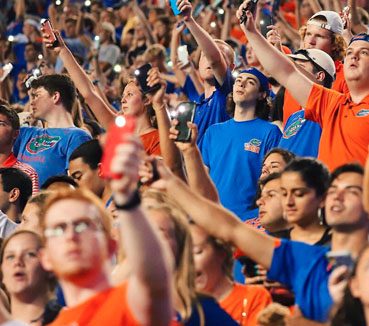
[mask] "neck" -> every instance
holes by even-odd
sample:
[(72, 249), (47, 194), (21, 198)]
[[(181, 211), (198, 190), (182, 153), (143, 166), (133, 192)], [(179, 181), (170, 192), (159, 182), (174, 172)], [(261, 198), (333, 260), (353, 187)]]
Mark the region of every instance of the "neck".
[(205, 98), (209, 98), (213, 93), (216, 89), (215, 85), (213, 84), (215, 83), (211, 83), (207, 81), (205, 81), (204, 84), (204, 92)]
[(150, 121), (146, 114), (140, 115), (142, 116), (137, 117), (136, 124), (136, 131), (138, 135), (143, 135), (154, 129), (152, 126)]
[(47, 293), (47, 291), (43, 291), (44, 295), (42, 296), (39, 295), (40, 291), (37, 291), (36, 297), (32, 296), (15, 295), (11, 296), (11, 313), (12, 319), (19, 320), (27, 323), (27, 324), (34, 320), (38, 319), (43, 313), (46, 305), (49, 299)]
[(368, 84), (363, 84), (361, 81), (360, 83), (356, 81), (351, 81), (348, 85), (350, 91), (350, 95), (353, 102), (356, 103), (360, 103), (365, 97), (369, 95), (369, 93)]
[(235, 121), (239, 121), (239, 122), (252, 120), (256, 118), (255, 111), (255, 102), (245, 102), (243, 103), (237, 103), (235, 108), (234, 119)]
[(285, 219), (282, 218), (274, 222), (269, 225), (262, 225), (268, 232), (275, 233), (282, 231), (287, 230), (289, 225)]
[(69, 307), (73, 307), (87, 300), (100, 292), (105, 290), (111, 287), (108, 276), (109, 273), (103, 272), (96, 276), (97, 277), (92, 277), (87, 280), (83, 280), (82, 282), (64, 279), (59, 281), (62, 287), (66, 302)]
[(324, 226), (320, 225), (318, 221), (311, 224), (306, 225), (302, 225), (294, 224), (290, 234), (291, 236), (291, 240), (295, 240), (310, 244), (314, 244), (320, 240), (325, 231), (326, 230)]
[(45, 119), (47, 123), (48, 128), (68, 128), (73, 127), (75, 126), (73, 122), (73, 120), (71, 114), (66, 111), (63, 107), (59, 106), (57, 106), (52, 112), (52, 113), (48, 115)]
[(222, 274), (218, 279), (214, 286), (209, 292), (209, 294), (215, 298), (218, 302), (226, 298), (232, 290), (233, 288), (233, 284), (231, 280), (224, 275)]
[(9, 148), (4, 148), (0, 153), (0, 166), (4, 164), (4, 163), (7, 159), (11, 153), (12, 152), (11, 147)]
[(361, 228), (359, 228), (353, 231), (347, 232), (341, 232), (334, 229), (332, 233), (332, 251), (339, 251), (341, 250), (350, 251), (353, 256), (356, 257), (364, 246), (367, 244), (368, 234), (368, 226), (364, 226)]
[(17, 221), (21, 214), (21, 213), (18, 207), (14, 204), (10, 204), (9, 209), (4, 212), (7, 216), (8, 218), (14, 222), (16, 222)]

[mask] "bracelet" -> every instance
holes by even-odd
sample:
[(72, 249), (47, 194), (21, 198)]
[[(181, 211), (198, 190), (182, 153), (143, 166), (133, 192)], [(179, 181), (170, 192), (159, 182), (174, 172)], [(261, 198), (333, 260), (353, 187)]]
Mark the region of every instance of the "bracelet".
[(122, 205), (120, 205), (115, 202), (115, 205), (116, 209), (121, 210), (131, 210), (135, 208), (140, 205), (141, 201), (141, 199), (138, 190), (135, 190), (134, 194), (128, 202)]
[(94, 86), (98, 86), (100, 82), (98, 82), (100, 81), (96, 79), (92, 81), (92, 83)]

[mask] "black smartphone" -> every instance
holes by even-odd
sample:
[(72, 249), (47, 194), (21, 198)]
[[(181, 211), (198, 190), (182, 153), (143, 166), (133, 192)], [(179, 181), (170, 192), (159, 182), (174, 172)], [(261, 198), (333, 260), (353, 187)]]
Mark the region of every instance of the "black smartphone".
[(343, 265), (347, 267), (350, 273), (352, 272), (354, 267), (354, 263), (355, 263), (349, 251), (331, 251), (327, 252), (326, 256), (329, 262), (332, 266), (334, 268), (338, 267)]
[(241, 24), (245, 24), (247, 21), (246, 11), (250, 11), (254, 16), (256, 11), (258, 0), (251, 0), (246, 6), (246, 7), (242, 9), (242, 14), (240, 18), (240, 22)]
[(53, 31), (53, 28), (50, 21), (47, 19), (42, 19), (41, 21), (41, 25), (44, 30), (49, 36), (49, 40), (52, 45), (52, 47), (56, 47), (59, 46), (59, 42), (56, 36)]
[(153, 92), (158, 90), (161, 86), (160, 84), (156, 84), (151, 87), (147, 85), (148, 72), (152, 69), (152, 65), (148, 63), (138, 68), (134, 71), (134, 74), (144, 94), (152, 93)]
[(182, 142), (189, 142), (191, 138), (191, 129), (187, 126), (187, 122), (193, 122), (196, 107), (196, 103), (194, 102), (181, 102), (177, 107), (174, 112), (174, 116), (178, 121), (179, 122), (176, 127), (176, 128), (179, 132), (179, 133), (176, 140)]

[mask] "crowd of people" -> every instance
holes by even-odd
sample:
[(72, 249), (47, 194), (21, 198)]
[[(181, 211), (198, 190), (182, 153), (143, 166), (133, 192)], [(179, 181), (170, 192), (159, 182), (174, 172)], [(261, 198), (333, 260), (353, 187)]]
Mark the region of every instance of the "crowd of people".
[(369, 324), (369, 18), (367, 1), (355, 0), (170, 0), (63, 0), (0, 0), (0, 271), (0, 325), (124, 325), (363, 326)]

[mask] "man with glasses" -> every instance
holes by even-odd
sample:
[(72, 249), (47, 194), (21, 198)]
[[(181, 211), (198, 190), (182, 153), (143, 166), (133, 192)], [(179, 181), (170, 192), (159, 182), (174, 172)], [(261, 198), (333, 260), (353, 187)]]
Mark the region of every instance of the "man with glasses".
[[(314, 83), (303, 75), (290, 61), (287, 57), (271, 46), (257, 30), (252, 15), (247, 13), (248, 21), (241, 26), (264, 68), (279, 82), (290, 91), (293, 96), (305, 110), (305, 117), (320, 124), (322, 130), (318, 158), (322, 161), (332, 170), (343, 164), (356, 161), (364, 164), (368, 153), (369, 135), (368, 131), (369, 121), (369, 35), (363, 34), (353, 37), (348, 47), (344, 63), (344, 72), (349, 92), (344, 95)], [(238, 17), (242, 16), (242, 10), (249, 1), (245, 1), (238, 11)]]
[(115, 287), (111, 284), (109, 264), (117, 246), (110, 233), (109, 217), (99, 199), (87, 190), (76, 190), (57, 193), (48, 198), (41, 219), (41, 224), (45, 240), (45, 247), (42, 253), (42, 261), (45, 268), (54, 272), (60, 282), (68, 308), (62, 310), (52, 325), (169, 325), (172, 313), (170, 294), (170, 279), (168, 255), (141, 209), (139, 197), (135, 190), (138, 180), (139, 158), (143, 151), (136, 138), (122, 145), (113, 160), (111, 168), (113, 172), (123, 176), (119, 179), (112, 181), (111, 186), (114, 192), (114, 200), (117, 208), (123, 246), (130, 272), (129, 276), (123, 284)]

